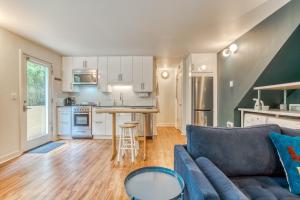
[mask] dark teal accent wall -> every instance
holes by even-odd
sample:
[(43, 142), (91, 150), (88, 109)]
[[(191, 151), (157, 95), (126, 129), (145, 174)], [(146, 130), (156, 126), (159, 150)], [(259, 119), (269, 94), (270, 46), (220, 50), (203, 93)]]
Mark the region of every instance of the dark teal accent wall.
[[(252, 87), (267, 85), (284, 83), (300, 81), (300, 25), (289, 38), (272, 60), (256, 81)], [(262, 99), (266, 105), (270, 105), (270, 107), (275, 108), (279, 108), (279, 104), (283, 102), (283, 91), (262, 91)], [(254, 103), (253, 104), (252, 98), (257, 98), (257, 92), (250, 89), (241, 101), (236, 108), (242, 108), (253, 107)], [(288, 92), (288, 96), (287, 103), (300, 103), (300, 95), (299, 91), (292, 91), (294, 90)], [(235, 116), (235, 120), (238, 124), (240, 121), (240, 115), (236, 112)]]
[[(258, 85), (273, 84), (277, 83), (290, 82), (300, 80), (299, 65), (299, 60), (300, 54), (297, 52), (300, 45), (299, 41), (299, 30), (297, 28), (300, 21), (300, 0), (292, 0), (287, 4), (253, 28), (234, 42), (239, 46), (238, 53), (226, 58), (222, 56), (222, 52), (218, 52), (218, 71), (219, 85), (218, 102), (219, 106), (218, 121), (218, 126), (226, 126), (227, 121), (235, 122), (235, 126), (240, 126), (239, 113), (237, 110), (238, 107), (253, 107), (252, 99), (255, 95), (252, 90), (253, 86)], [(281, 93), (275, 92), (274, 93), (264, 92), (263, 97), (266, 102), (274, 107), (282, 101), (282, 97)], [(290, 93), (289, 94), (289, 101), (296, 101), (300, 94)], [(229, 87), (229, 81), (234, 81), (234, 87)]]

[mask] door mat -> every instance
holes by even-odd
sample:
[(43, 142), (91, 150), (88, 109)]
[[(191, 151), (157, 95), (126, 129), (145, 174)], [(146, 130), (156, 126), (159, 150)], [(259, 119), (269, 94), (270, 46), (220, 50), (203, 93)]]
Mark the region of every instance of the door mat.
[(64, 142), (51, 142), (47, 143), (38, 147), (35, 148), (28, 151), (26, 152), (29, 153), (47, 153), (65, 144)]

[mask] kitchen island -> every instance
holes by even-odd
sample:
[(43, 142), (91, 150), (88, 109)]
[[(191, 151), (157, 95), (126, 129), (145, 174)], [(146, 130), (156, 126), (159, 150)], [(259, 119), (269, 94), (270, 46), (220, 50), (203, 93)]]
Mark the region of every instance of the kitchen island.
[(143, 140), (144, 146), (143, 157), (145, 161), (146, 159), (147, 152), (146, 149), (146, 143), (147, 143), (146, 139), (147, 133), (146, 135), (147, 128), (146, 119), (148, 114), (158, 113), (159, 111), (159, 109), (155, 107), (148, 108), (138, 107), (99, 107), (96, 109), (96, 113), (108, 113), (112, 115), (112, 155), (111, 159), (113, 160), (115, 157), (117, 153), (116, 144), (116, 129), (117, 131), (116, 123), (116, 114), (119, 113), (139, 113), (143, 114), (144, 118), (144, 131)]

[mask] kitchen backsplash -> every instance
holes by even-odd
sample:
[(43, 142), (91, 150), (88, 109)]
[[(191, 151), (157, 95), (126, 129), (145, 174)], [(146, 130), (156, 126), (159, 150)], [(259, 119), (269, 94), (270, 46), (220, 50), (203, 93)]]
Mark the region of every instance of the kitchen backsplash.
[[(113, 86), (112, 88), (112, 92), (110, 93), (103, 93), (95, 86), (80, 86), (80, 92), (78, 93), (70, 93), (69, 96), (72, 96), (76, 98), (76, 102), (78, 103), (83, 102), (92, 102), (96, 103), (100, 102), (100, 105), (105, 106), (109, 106), (113, 105), (114, 101), (115, 101), (117, 105), (121, 105), (122, 103), (119, 96), (123, 96), (123, 105), (136, 106), (154, 106), (156, 102), (156, 98), (151, 95), (148, 96), (150, 97), (140, 97), (135, 93), (133, 91), (132, 86)], [(62, 100), (58, 100), (57, 102), (61, 101)]]

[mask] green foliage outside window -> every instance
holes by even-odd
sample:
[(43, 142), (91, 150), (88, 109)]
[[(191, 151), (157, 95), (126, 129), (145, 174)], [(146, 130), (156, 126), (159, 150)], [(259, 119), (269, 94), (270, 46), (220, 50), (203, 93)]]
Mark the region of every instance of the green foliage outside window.
[(39, 64), (28, 61), (27, 62), (27, 105), (30, 106), (36, 106), (45, 105), (46, 96), (46, 92), (47, 82), (48, 72), (47, 68)]

